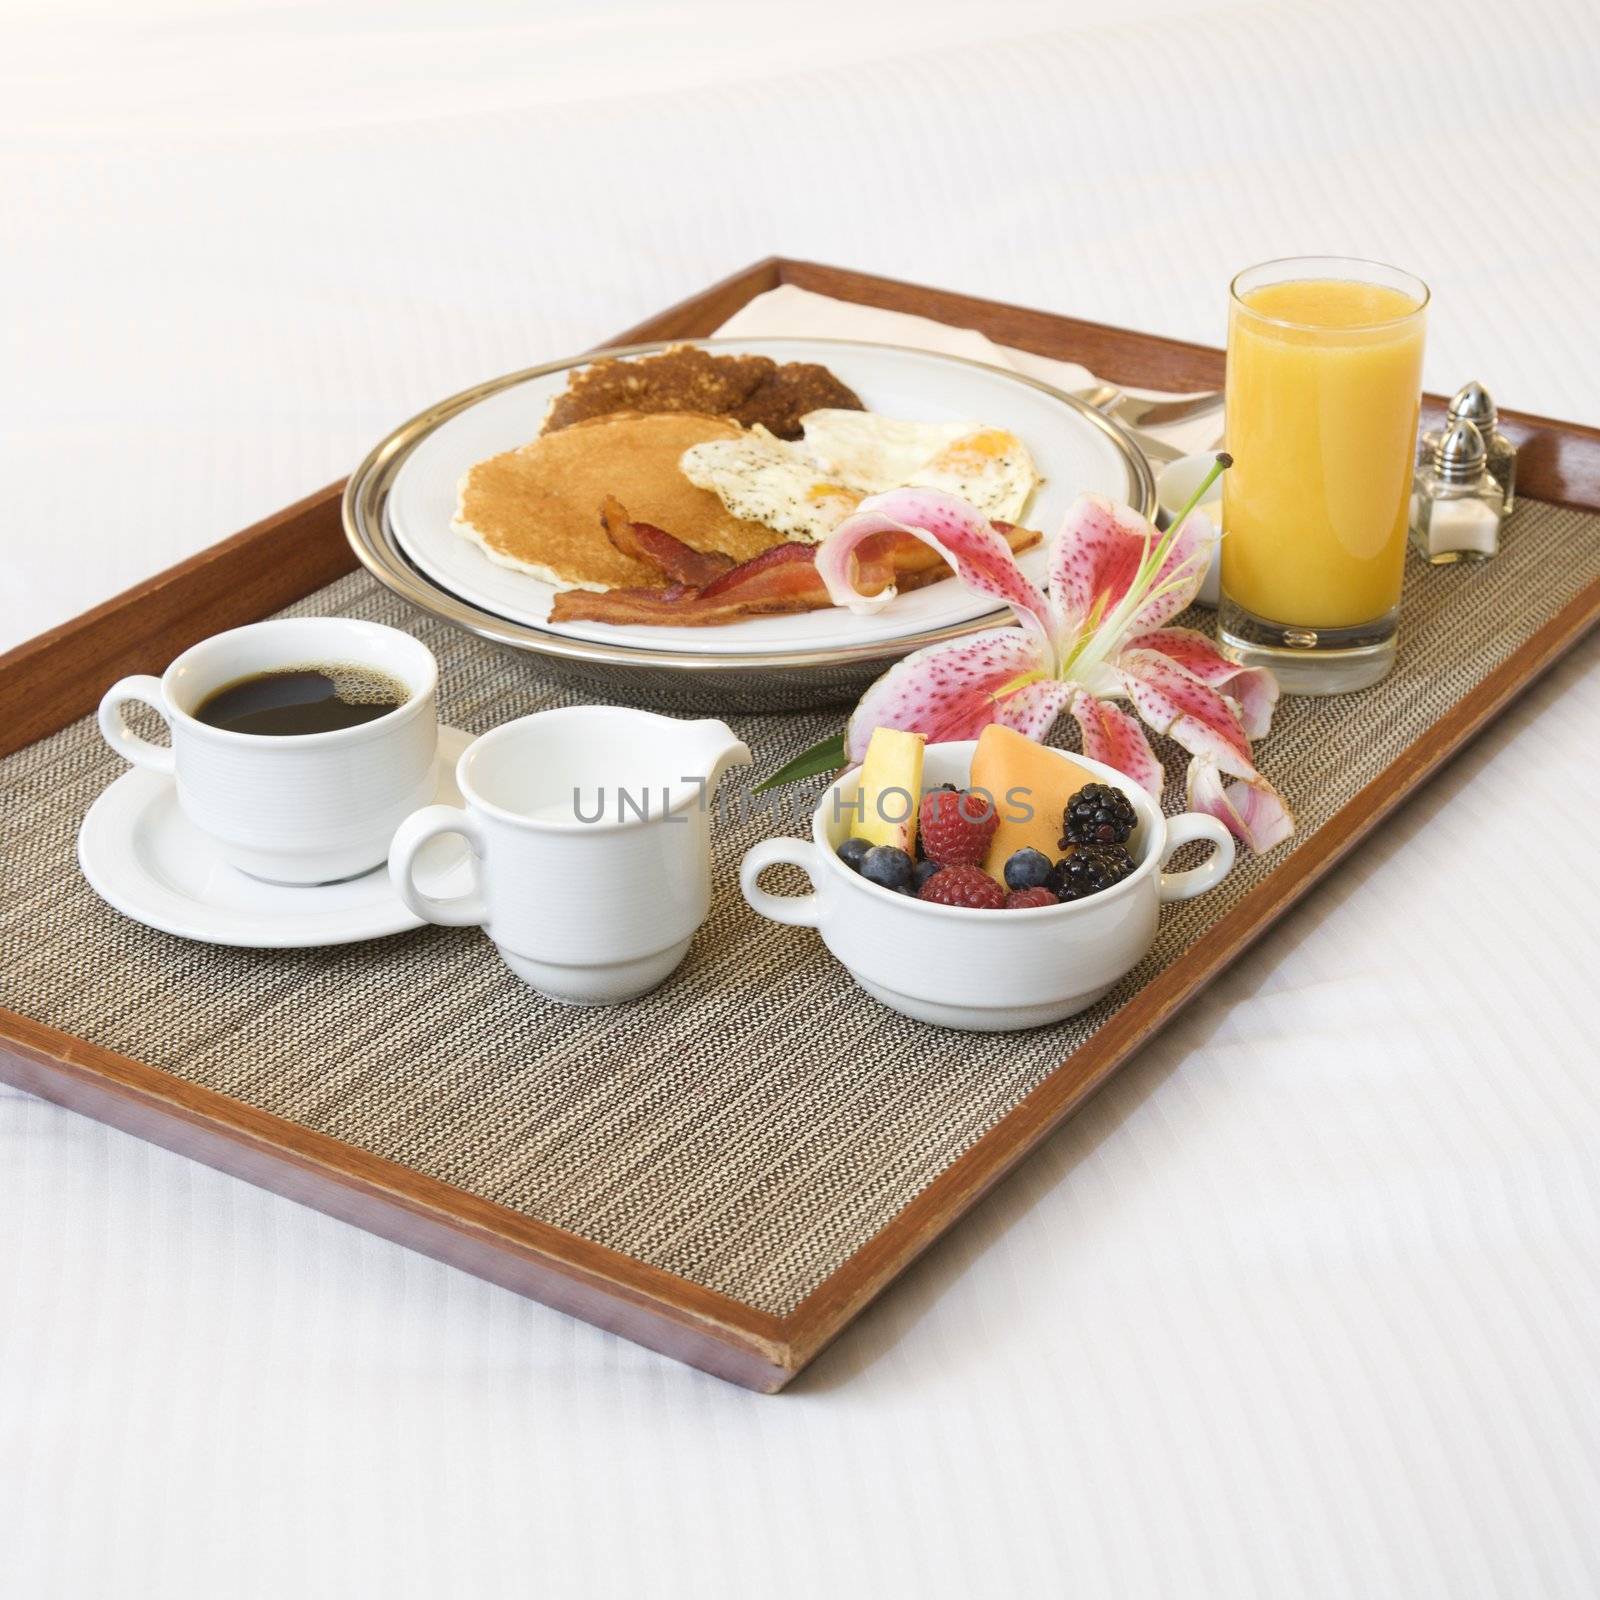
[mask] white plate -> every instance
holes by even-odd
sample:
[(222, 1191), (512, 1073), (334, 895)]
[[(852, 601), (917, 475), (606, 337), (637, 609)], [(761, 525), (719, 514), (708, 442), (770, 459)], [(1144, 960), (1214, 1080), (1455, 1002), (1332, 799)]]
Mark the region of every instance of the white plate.
[[(78, 859), (86, 879), (101, 898), (122, 914), (161, 931), (202, 942), (253, 948), (296, 948), (340, 944), (404, 932), (424, 925), (399, 901), (385, 866), (343, 883), (308, 887), (267, 884), (237, 871), (223, 861), (215, 844), (187, 821), (178, 804), (174, 780), (145, 769), (131, 769), (115, 780), (91, 805), (78, 835)], [(451, 897), (470, 890), (469, 852), (463, 840), (453, 837), (433, 840), (419, 859), (418, 884), (428, 894)], [(438, 803), (461, 804), (454, 777), (456, 763), (473, 735), (441, 725), (436, 759)]]
[[(451, 531), (459, 479), (475, 462), (526, 443), (538, 434), (549, 399), (565, 389), (568, 372), (589, 359), (582, 358), (491, 394), (447, 419), (421, 440), (399, 468), (389, 493), (388, 512), (395, 540), (425, 576), (457, 596), (515, 622), (571, 638), (638, 648), (710, 654), (782, 654), (884, 643), (974, 620), (994, 611), (993, 602), (973, 596), (952, 579), (909, 592), (873, 616), (856, 616), (836, 608), (785, 616), (754, 618), (712, 629), (549, 622), (553, 586), (490, 561), (477, 545)], [(809, 339), (700, 340), (723, 351), (823, 363), (858, 394), (869, 409), (890, 417), (922, 421), (968, 420), (1005, 428), (1024, 440), (1042, 479), (1022, 520), (1048, 536), (1078, 493), (1088, 489), (1125, 501), (1133, 491), (1126, 458), (1114, 435), (1064, 397), (1010, 373), (936, 354), (887, 346)], [(1042, 584), (1047, 554), (1042, 546), (1022, 557), (1023, 568)]]

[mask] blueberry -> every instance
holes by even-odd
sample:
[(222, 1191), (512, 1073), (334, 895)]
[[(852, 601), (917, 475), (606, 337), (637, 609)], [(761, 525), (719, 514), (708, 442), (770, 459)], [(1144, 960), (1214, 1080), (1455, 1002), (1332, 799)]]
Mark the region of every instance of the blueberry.
[(940, 864), (932, 861), (923, 860), (918, 862), (914, 869), (910, 887), (911, 893), (916, 893), (934, 876), (940, 871)]
[(866, 840), (858, 838), (848, 838), (838, 846), (836, 854), (852, 871), (860, 872), (863, 859), (871, 847)]
[(1004, 877), (1007, 887), (1013, 890), (1023, 890), (1044, 885), (1053, 865), (1051, 859), (1037, 849), (1026, 847), (1013, 853), (1005, 863)]
[(860, 867), (861, 875), (869, 881), (890, 890), (898, 889), (910, 883), (913, 871), (913, 861), (906, 851), (894, 846), (873, 846), (863, 856)]

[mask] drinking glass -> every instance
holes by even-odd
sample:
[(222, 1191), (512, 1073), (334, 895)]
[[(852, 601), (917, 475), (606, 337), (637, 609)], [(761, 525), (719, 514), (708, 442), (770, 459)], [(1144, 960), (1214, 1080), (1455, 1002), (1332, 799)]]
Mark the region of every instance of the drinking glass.
[(1394, 661), (1417, 432), (1428, 287), (1410, 274), (1380, 264), (1343, 258), (1309, 257), (1271, 261), (1240, 273), (1231, 284), (1226, 386), (1226, 444), (1234, 464), (1224, 475), (1219, 640), (1224, 653), (1244, 664), (1269, 666), (1289, 693), (1336, 693), (1365, 688), (1386, 676)]

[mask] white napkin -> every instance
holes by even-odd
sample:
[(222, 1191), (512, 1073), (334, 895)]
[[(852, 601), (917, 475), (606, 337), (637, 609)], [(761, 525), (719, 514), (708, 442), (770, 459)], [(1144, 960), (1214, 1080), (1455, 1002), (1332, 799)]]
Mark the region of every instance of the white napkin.
[[(996, 344), (976, 330), (958, 328), (916, 315), (874, 308), (817, 294), (792, 285), (784, 285), (753, 298), (717, 330), (719, 335), (749, 337), (806, 336), (883, 342), (979, 360), (1070, 392), (1090, 387), (1098, 381), (1085, 367)], [(1214, 413), (1175, 426), (1147, 431), (1186, 453), (1211, 449), (1219, 432), (1220, 418)], [(1129, 387), (1127, 393), (1143, 396), (1158, 392)]]

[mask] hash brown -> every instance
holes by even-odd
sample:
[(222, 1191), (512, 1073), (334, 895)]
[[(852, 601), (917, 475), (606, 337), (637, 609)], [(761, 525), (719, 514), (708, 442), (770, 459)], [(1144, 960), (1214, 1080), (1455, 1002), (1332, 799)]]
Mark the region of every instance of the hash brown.
[(717, 354), (694, 346), (678, 345), (656, 354), (630, 359), (606, 358), (571, 372), (566, 390), (552, 401), (541, 431), (546, 436), (585, 420), (624, 411), (642, 414), (683, 413), (727, 417), (747, 427), (760, 423), (781, 439), (798, 439), (803, 415), (818, 409), (865, 410), (859, 398), (823, 365), (803, 362), (780, 363), (761, 355)]

